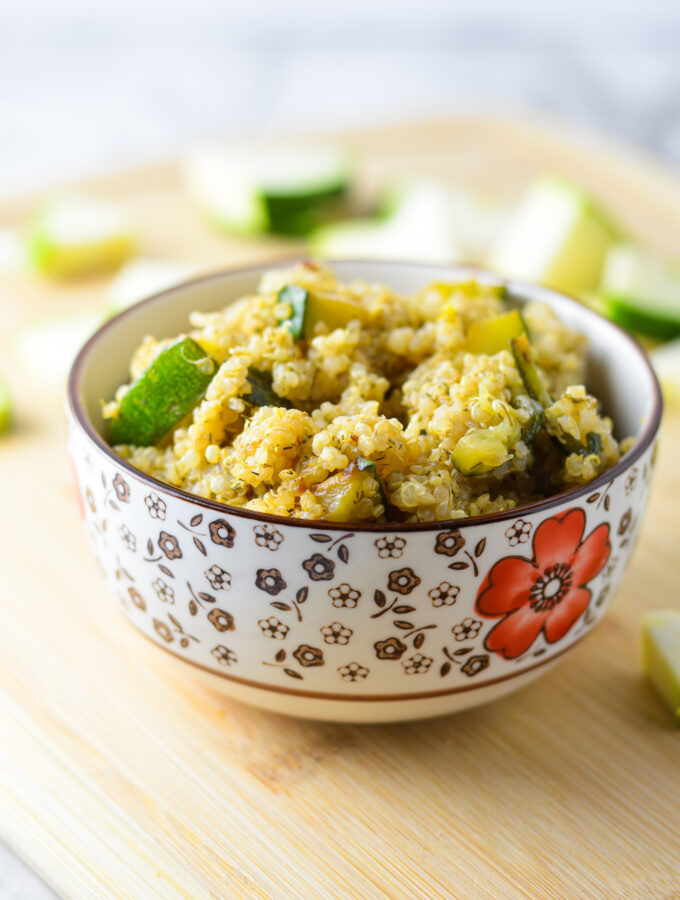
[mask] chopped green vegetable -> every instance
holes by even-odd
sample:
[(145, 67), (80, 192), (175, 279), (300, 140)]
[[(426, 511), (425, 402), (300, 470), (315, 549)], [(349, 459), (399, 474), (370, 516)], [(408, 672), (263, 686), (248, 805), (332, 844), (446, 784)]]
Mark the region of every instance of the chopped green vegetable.
[(644, 671), (651, 683), (661, 696), (669, 709), (680, 723), (680, 612), (675, 609), (648, 613), (642, 620), (642, 662)]
[(288, 329), (294, 338), (302, 338), (304, 331), (306, 314), (309, 295), (306, 290), (296, 285), (289, 285), (284, 287), (279, 291), (278, 296), (279, 301), (288, 303), (291, 308), (291, 314), (285, 324)]
[(510, 342), (512, 338), (516, 338), (525, 333), (525, 326), (520, 310), (512, 310), (500, 315), (479, 320), (471, 324), (468, 330), (465, 349), (469, 353), (493, 355), (504, 349), (510, 349)]
[(217, 365), (192, 338), (185, 337), (163, 349), (135, 381), (121, 400), (115, 416), (110, 422), (110, 436), (112, 444), (131, 444), (139, 446), (149, 446), (155, 444), (182, 420), (197, 404), (204, 394), (217, 369)]
[(0, 380), (0, 434), (2, 434), (8, 430), (10, 425), (11, 411), (11, 402), (8, 389), (1, 377)]
[(326, 512), (324, 520), (344, 522), (354, 519), (371, 517), (361, 514), (362, 501), (367, 497), (377, 494), (384, 508), (386, 518), (388, 518), (388, 509), (386, 496), (382, 482), (377, 473), (375, 463), (362, 457), (358, 457), (341, 471), (315, 486), (312, 490), (323, 506)]
[(603, 444), (601, 436), (596, 433), (590, 432), (586, 434), (586, 446), (585, 451), (587, 455), (595, 455), (600, 456), (603, 451)]
[(600, 294), (604, 302), (607, 314), (625, 328), (647, 336), (663, 339), (680, 336), (680, 265), (666, 262), (646, 251), (632, 246), (623, 245), (612, 248), (608, 253), (600, 287)]
[(528, 394), (533, 399), (537, 401), (545, 408), (552, 405), (552, 399), (535, 364), (530, 344), (525, 333), (511, 339), (511, 346), (518, 370)]
[(541, 404), (526, 394), (519, 394), (513, 402), (515, 408), (523, 410), (529, 414), (529, 418), (522, 429), (522, 439), (527, 443), (533, 442), (544, 425), (544, 410)]
[(255, 407), (275, 406), (288, 408), (290, 405), (288, 401), (275, 393), (272, 387), (272, 376), (271, 372), (264, 372), (250, 365), (248, 369), (247, 380), (250, 386), (250, 392), (242, 396), (246, 402)]
[(457, 442), (452, 455), (452, 460), (458, 471), (466, 475), (480, 475), (487, 474), (510, 459), (511, 455), (502, 435), (497, 432), (492, 428), (477, 429), (462, 436)]

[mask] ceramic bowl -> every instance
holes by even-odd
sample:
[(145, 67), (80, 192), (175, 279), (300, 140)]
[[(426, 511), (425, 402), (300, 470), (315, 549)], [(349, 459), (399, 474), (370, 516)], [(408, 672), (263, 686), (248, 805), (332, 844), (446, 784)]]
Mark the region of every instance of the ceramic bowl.
[[(189, 311), (216, 309), (254, 289), (265, 266), (211, 275), (165, 291), (109, 321), (86, 344), (75, 361), (69, 380), (69, 440), (88, 536), (114, 598), (133, 625), (157, 645), (201, 671), (233, 698), (284, 713), (323, 720), (369, 722), (413, 719), (449, 713), (500, 697), (539, 677), (596, 626), (605, 613), (623, 574), (642, 523), (650, 486), (661, 407), (659, 386), (642, 350), (624, 332), (572, 300), (535, 285), (507, 282), (515, 297), (546, 301), (566, 324), (585, 333), (589, 340), (589, 386), (601, 397), (621, 436), (637, 435), (634, 446), (617, 465), (589, 484), (504, 513), (433, 524), (344, 525), (282, 518), (230, 507), (194, 496), (142, 474), (116, 456), (104, 440), (100, 401), (126, 379), (127, 362), (143, 335), (172, 336), (186, 329)], [(398, 292), (413, 292), (429, 282), (486, 275), (470, 268), (344, 261), (334, 265), (340, 278), (383, 282)]]

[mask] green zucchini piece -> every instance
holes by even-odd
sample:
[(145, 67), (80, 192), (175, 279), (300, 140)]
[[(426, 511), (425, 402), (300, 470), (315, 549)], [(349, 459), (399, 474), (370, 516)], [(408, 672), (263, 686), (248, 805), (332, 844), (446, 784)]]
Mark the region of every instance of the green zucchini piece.
[(611, 249), (607, 258), (600, 288), (600, 293), (606, 308), (606, 314), (625, 328), (650, 337), (665, 339), (680, 336), (680, 265), (660, 259), (648, 252), (633, 246), (621, 245)]
[(601, 436), (598, 433), (586, 433), (586, 447), (583, 455), (592, 455), (601, 456), (603, 449), (603, 444)]
[(285, 325), (291, 333), (293, 337), (298, 338), (303, 337), (305, 329), (305, 322), (309, 295), (306, 290), (296, 285), (287, 285), (280, 290), (278, 294), (278, 300), (289, 304), (291, 308), (291, 314)]
[(642, 622), (642, 663), (645, 674), (680, 725), (680, 613), (676, 609), (647, 613)]
[(247, 380), (250, 386), (250, 392), (243, 395), (243, 399), (253, 407), (275, 406), (280, 407), (289, 408), (290, 404), (286, 399), (281, 397), (275, 393), (272, 387), (272, 374), (258, 369), (249, 365), (247, 376)]
[(520, 311), (515, 309), (500, 315), (486, 318), (472, 323), (467, 332), (465, 350), (470, 353), (492, 355), (504, 349), (509, 349), (511, 339), (518, 337), (526, 332), (524, 321)]
[(0, 377), (0, 434), (2, 434), (8, 430), (9, 430), (11, 415), (11, 402), (9, 392), (6, 385)]
[(132, 385), (120, 402), (116, 416), (110, 420), (110, 438), (112, 444), (130, 444), (138, 446), (149, 446), (156, 443), (181, 421), (197, 404), (203, 396), (217, 369), (217, 363), (192, 339), (186, 336), (162, 350)]
[(518, 370), (528, 394), (533, 399), (539, 402), (544, 408), (550, 406), (553, 402), (533, 359), (532, 349), (525, 333), (511, 340), (511, 346)]
[(368, 494), (377, 492), (384, 508), (386, 518), (388, 518), (386, 496), (382, 482), (377, 473), (375, 463), (362, 457), (358, 457), (343, 469), (312, 488), (313, 492), (323, 506), (326, 513), (323, 518), (328, 521), (341, 522), (349, 522), (357, 518), (357, 511), (363, 498)]
[(529, 413), (530, 417), (522, 430), (522, 440), (526, 443), (531, 443), (536, 437), (544, 425), (544, 408), (540, 403), (526, 394), (522, 394), (517, 397), (513, 403), (514, 407), (525, 411)]
[(483, 429), (477, 429), (462, 436), (457, 442), (452, 454), (452, 461), (458, 471), (467, 476), (483, 475), (502, 465), (512, 457), (504, 436), (492, 427)]

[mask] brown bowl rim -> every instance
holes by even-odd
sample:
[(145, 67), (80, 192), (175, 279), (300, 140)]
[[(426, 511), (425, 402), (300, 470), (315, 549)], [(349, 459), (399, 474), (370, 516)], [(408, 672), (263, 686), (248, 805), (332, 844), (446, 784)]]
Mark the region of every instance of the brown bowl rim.
[(341, 259), (328, 261), (332, 265), (375, 265), (461, 272), (475, 272), (505, 285), (510, 292), (522, 298), (526, 293), (551, 296), (578, 307), (580, 313), (597, 320), (606, 327), (618, 331), (628, 343), (632, 352), (641, 359), (649, 374), (653, 393), (651, 414), (637, 437), (633, 447), (613, 466), (589, 482), (543, 499), (502, 511), (474, 516), (428, 522), (338, 523), (261, 513), (202, 497), (161, 481), (137, 469), (116, 454), (92, 425), (80, 397), (80, 385), (82, 369), (87, 358), (103, 334), (116, 327), (119, 322), (135, 314), (139, 308), (197, 285), (229, 276), (236, 277), (266, 270), (272, 267), (303, 261), (304, 257), (297, 256), (272, 259), (244, 267), (222, 269), (192, 278), (155, 294), (121, 312), (104, 323), (85, 343), (74, 360), (68, 377), (67, 402), (72, 416), (95, 446), (132, 477), (153, 489), (193, 503), (211, 511), (256, 521), (311, 530), (392, 533), (459, 529), (517, 518), (571, 502), (608, 484), (625, 471), (648, 449), (658, 432), (662, 414), (663, 404), (659, 382), (644, 350), (632, 336), (618, 325), (585, 306), (573, 297), (538, 284), (504, 277), (490, 270), (471, 264), (458, 263), (449, 265), (416, 262), (366, 259)]

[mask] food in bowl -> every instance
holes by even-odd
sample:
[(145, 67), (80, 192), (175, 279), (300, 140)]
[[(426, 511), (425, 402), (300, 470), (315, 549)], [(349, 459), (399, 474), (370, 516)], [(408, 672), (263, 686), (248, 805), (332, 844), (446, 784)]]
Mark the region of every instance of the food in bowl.
[(142, 473), (205, 498), (260, 513), (333, 522), (430, 522), (504, 511), (585, 484), (617, 463), (632, 441), (616, 439), (612, 420), (602, 413), (600, 401), (585, 388), (587, 338), (564, 325), (548, 305), (537, 301), (521, 303), (503, 284), (467, 278), (429, 283), (413, 294), (397, 294), (387, 286), (361, 281), (341, 282), (327, 265), (307, 262), (263, 274), (257, 290), (217, 312), (193, 312), (188, 333), (167, 339), (144, 338), (130, 361), (130, 383), (120, 386), (104, 409), (114, 450)]

